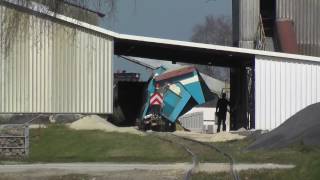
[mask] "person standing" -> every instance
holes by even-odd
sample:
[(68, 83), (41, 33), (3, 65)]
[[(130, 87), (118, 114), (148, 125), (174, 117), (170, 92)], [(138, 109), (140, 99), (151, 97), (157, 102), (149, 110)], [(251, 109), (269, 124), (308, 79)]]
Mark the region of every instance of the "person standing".
[(218, 118), (218, 127), (217, 132), (220, 132), (220, 127), (222, 122), (223, 130), (224, 131), (226, 131), (226, 116), (228, 108), (228, 107), (230, 104), (230, 103), (226, 98), (226, 94), (224, 93), (222, 93), (222, 98), (219, 99), (217, 103), (216, 110), (216, 114)]

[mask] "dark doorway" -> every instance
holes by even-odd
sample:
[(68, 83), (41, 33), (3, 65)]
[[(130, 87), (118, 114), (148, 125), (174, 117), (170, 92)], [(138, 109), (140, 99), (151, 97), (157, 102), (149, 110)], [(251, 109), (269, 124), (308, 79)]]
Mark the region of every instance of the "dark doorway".
[(116, 89), (115, 87), (114, 107), (114, 111), (115, 113), (119, 113), (117, 116), (113, 118), (114, 123), (120, 126), (132, 126), (136, 125), (136, 120), (140, 114), (140, 112), (144, 102), (143, 103), (144, 93), (148, 83), (145, 82), (117, 82)]
[(254, 94), (254, 66), (242, 66), (238, 67), (231, 68), (230, 75), (230, 101), (231, 105), (230, 130), (237, 130), (241, 128), (251, 129), (255, 129), (255, 120), (254, 101), (255, 103)]
[(276, 0), (260, 0), (260, 11), (263, 24), (266, 36), (269, 37), (273, 37), (274, 33), (274, 25), (276, 18)]

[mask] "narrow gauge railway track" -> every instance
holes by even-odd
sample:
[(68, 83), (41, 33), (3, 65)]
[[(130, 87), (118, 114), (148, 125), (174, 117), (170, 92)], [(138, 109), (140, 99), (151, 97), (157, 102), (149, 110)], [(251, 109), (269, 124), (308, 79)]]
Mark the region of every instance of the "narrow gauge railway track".
[(215, 146), (211, 144), (184, 137), (178, 136), (174, 134), (170, 133), (154, 133), (155, 136), (160, 139), (167, 142), (174, 144), (176, 144), (184, 148), (187, 152), (192, 158), (193, 163), (191, 168), (187, 171), (184, 177), (184, 180), (190, 180), (193, 172), (199, 163), (198, 159), (198, 155), (193, 151), (190, 144), (186, 143), (187, 142), (199, 145), (204, 146), (217, 152), (220, 153), (228, 159), (230, 166), (230, 174), (234, 180), (240, 180), (240, 178), (237, 171), (234, 166), (235, 162), (234, 158), (228, 153), (227, 153)]
[(184, 148), (188, 154), (192, 157), (192, 166), (186, 173), (184, 177), (184, 180), (190, 180), (192, 175), (192, 173), (195, 169), (198, 163), (198, 158), (196, 154), (191, 150), (189, 146), (186, 145), (181, 142), (178, 142), (174, 139), (168, 137), (168, 134), (158, 133), (153, 133), (156, 137), (163, 141), (169, 142), (169, 143), (178, 145)]

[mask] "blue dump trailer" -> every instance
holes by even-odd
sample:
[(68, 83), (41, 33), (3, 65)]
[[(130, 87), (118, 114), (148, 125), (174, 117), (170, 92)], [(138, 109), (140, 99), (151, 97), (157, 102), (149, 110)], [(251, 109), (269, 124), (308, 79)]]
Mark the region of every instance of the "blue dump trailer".
[[(149, 81), (147, 89), (146, 96), (141, 117), (140, 118), (140, 123), (141, 127), (145, 130), (152, 129), (159, 130), (163, 130), (167, 131), (174, 130), (177, 119), (192, 108), (196, 106), (204, 103), (213, 99), (214, 98), (214, 94), (210, 92), (209, 88), (203, 80), (198, 71), (195, 67), (191, 66), (186, 66), (178, 68), (169, 70), (163, 67), (156, 69), (153, 77)], [(155, 93), (161, 94), (162, 98), (162, 104), (158, 106), (157, 111), (153, 110), (152, 98)]]

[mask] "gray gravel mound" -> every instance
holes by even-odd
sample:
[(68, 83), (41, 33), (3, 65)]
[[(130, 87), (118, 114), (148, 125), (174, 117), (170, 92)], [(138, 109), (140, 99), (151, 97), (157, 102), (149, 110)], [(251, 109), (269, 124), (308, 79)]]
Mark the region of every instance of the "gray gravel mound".
[(248, 150), (267, 149), (282, 148), (287, 147), (291, 145), (296, 144), (313, 145), (320, 146), (320, 102), (309, 106), (302, 110), (297, 113), (291, 117), (284, 123), (280, 126), (272, 131), (261, 136), (257, 138), (255, 142), (248, 146)]

